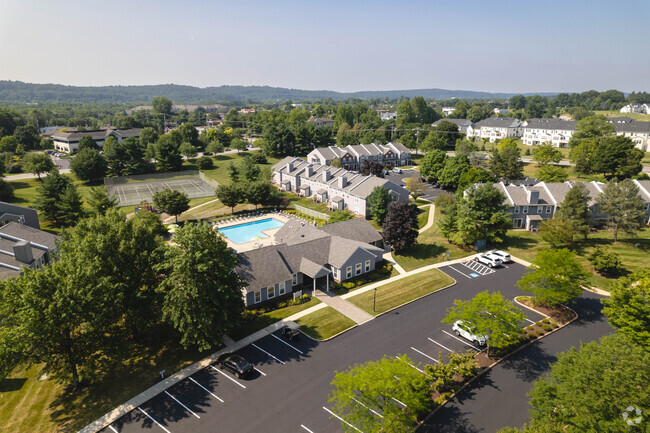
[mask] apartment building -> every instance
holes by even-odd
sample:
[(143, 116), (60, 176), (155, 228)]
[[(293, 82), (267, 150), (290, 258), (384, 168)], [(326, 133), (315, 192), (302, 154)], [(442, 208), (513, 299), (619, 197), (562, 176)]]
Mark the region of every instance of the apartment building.
[(532, 146), (549, 143), (556, 147), (568, 147), (568, 143), (575, 131), (576, 122), (557, 118), (542, 118), (538, 119), (531, 119), (523, 123), (523, 143)]
[(378, 162), (386, 166), (391, 167), (409, 165), (412, 163), (411, 156), (411, 151), (402, 144), (390, 142), (384, 145), (378, 144), (364, 144), (342, 147), (333, 146), (322, 148), (316, 148), (307, 155), (307, 161), (314, 164), (329, 165), (336, 159), (340, 160), (343, 167), (349, 170), (358, 170), (364, 159), (373, 162)]
[(480, 121), (469, 126), (466, 133), (468, 137), (476, 137), (480, 139), (487, 139), (491, 142), (495, 142), (497, 140), (508, 138), (520, 138), (523, 133), (523, 125), (520, 119), (503, 117), (491, 117)]
[(104, 144), (109, 137), (113, 137), (119, 142), (126, 138), (138, 138), (141, 132), (141, 128), (117, 129), (109, 128), (104, 129), (81, 131), (69, 131), (61, 130), (51, 135), (54, 142), (54, 148), (58, 151), (73, 154), (77, 152), (81, 138), (90, 136), (100, 148), (103, 148)]

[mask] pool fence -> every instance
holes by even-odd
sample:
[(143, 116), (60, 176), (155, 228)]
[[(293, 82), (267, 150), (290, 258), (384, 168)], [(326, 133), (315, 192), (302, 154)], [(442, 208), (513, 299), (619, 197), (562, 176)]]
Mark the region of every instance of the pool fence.
[(327, 221), (329, 220), (329, 215), (326, 214), (321, 212), (315, 211), (311, 209), (297, 205), (293, 204), (289, 207), (291, 207), (304, 214), (315, 218), (320, 219)]

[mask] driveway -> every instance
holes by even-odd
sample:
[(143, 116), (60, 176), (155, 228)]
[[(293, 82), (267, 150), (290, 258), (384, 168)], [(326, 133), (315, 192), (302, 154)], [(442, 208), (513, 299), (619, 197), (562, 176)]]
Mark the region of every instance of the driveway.
[[(402, 174), (399, 174), (392, 171), (385, 175), (385, 178), (401, 186), (405, 187), (405, 180), (410, 177), (415, 176), (420, 176), (420, 172), (410, 169), (402, 170)], [(435, 188), (430, 184), (425, 182), (426, 188), (426, 193), (418, 198), (429, 201), (434, 201), (437, 196), (443, 191), (445, 191), (440, 188)]]
[[(299, 341), (290, 342), (278, 333), (267, 336), (237, 351), (256, 365), (257, 371), (249, 380), (241, 380), (228, 373), (209, 367), (170, 388), (124, 416), (102, 431), (107, 432), (204, 432), (221, 431), (254, 432), (341, 432), (341, 422), (332, 416), (327, 398), (335, 371), (342, 371), (354, 364), (405, 354), (411, 358), (414, 368), (422, 369), (423, 365), (445, 356), (451, 351), (478, 350), (466, 341), (454, 335), (449, 325), (439, 323), (455, 299), (469, 299), (482, 290), (498, 290), (509, 299), (523, 293), (514, 285), (525, 271), (523, 266), (513, 264), (496, 270), (460, 263), (440, 268), (458, 281), (456, 285), (371, 320), (327, 342), (315, 342), (304, 336)], [(492, 413), (484, 413), (481, 406), (492, 404), (482, 399), (476, 411), (478, 418), (504, 419), (505, 425), (526, 416), (526, 411), (517, 411), (515, 420), (507, 403), (488, 408)], [(499, 376), (487, 377), (507, 395), (524, 392), (531, 386), (529, 376), (501, 383)], [(581, 334), (587, 334), (595, 338), (604, 331), (600, 328), (592, 329), (595, 322), (585, 322)], [(567, 342), (561, 347), (580, 341), (573, 333), (560, 338)], [(540, 320), (541, 316), (529, 310), (524, 310), (528, 321)], [(555, 347), (547, 349), (552, 356)], [(553, 335), (563, 335), (564, 330)], [(532, 370), (530, 378), (538, 371)]]

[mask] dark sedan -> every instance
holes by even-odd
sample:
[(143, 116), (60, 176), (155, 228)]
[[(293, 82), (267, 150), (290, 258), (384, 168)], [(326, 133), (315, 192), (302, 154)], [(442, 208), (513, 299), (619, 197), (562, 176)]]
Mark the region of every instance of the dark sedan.
[(222, 355), (216, 360), (221, 369), (226, 369), (237, 375), (241, 378), (243, 378), (247, 376), (254, 370), (254, 366), (241, 356), (236, 354), (227, 353)]

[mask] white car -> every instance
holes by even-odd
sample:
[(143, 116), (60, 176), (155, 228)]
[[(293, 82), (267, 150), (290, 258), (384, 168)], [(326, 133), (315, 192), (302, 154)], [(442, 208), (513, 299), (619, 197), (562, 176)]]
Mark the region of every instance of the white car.
[(453, 323), (452, 328), (456, 335), (464, 338), (468, 340), (477, 346), (481, 347), (485, 346), (489, 337), (486, 335), (481, 336), (476, 334), (476, 330), (467, 322), (459, 320)]
[(509, 263), (511, 262), (511, 258), (510, 254), (504, 251), (500, 250), (493, 250), (489, 252), (489, 253), (496, 256), (501, 258), (502, 263)]
[(498, 257), (494, 255), (488, 253), (484, 254), (478, 254), (475, 260), (482, 264), (486, 265), (491, 268), (500, 266), (502, 263), (501, 258)]
[(394, 172), (400, 174), (402, 174), (402, 169), (398, 168), (394, 168), (393, 171)]

